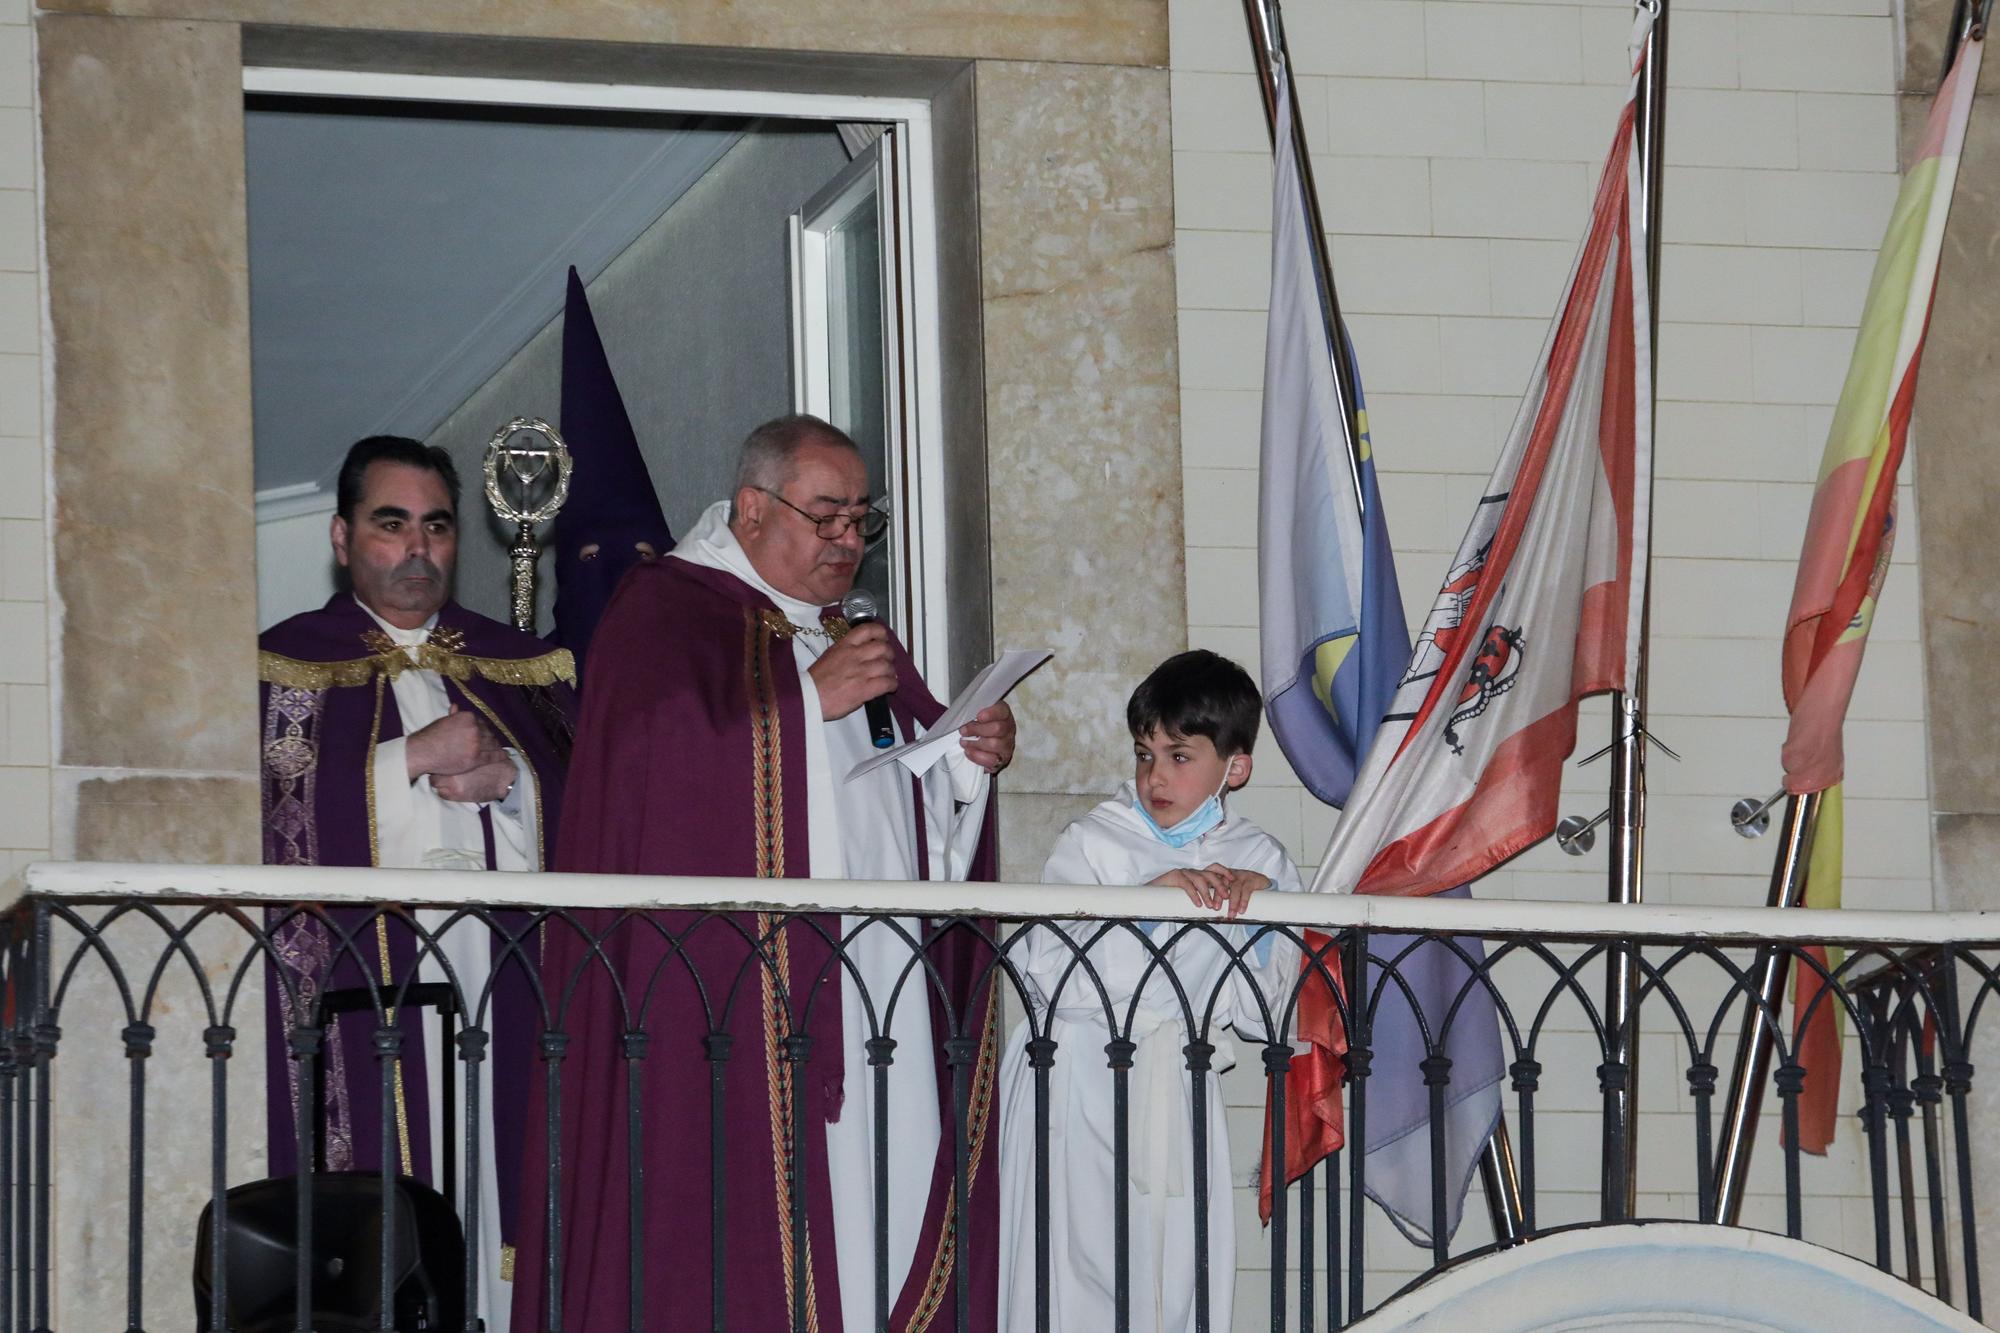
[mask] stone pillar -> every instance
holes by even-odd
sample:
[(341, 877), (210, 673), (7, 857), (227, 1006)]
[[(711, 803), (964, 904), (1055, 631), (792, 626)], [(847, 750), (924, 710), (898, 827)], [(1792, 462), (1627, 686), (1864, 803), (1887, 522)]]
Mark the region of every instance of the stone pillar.
[[(1994, 497), (2000, 494), (2000, 459), (1992, 425), (2000, 416), (2000, 306), (1994, 297), (2000, 266), (2000, 74), (1990, 56), (1973, 110), (1942, 255), (1941, 271), (1913, 420), (1912, 446), (1918, 502), (1922, 613), (1937, 907), (1950, 910), (1994, 910), (2000, 903), (2000, 760), (1991, 694), (1992, 665), (2000, 659), (2000, 528), (1990, 518)], [(1984, 1290), (1991, 1294), (2000, 1278), (2000, 1059), (2000, 1028), (1982, 1022), (1984, 1037), (1970, 1054), (1977, 1072), (1972, 1098), (1974, 1203)], [(1938, 82), (1951, 8), (1948, 0), (1908, 0), (1901, 112), (1903, 155), (1926, 121)], [(1963, 1254), (1950, 1255), (1955, 1290), (1963, 1292)], [(2000, 1328), (2000, 1300), (1985, 1300), (1988, 1323)], [(1962, 1000), (1969, 1007), (1975, 994), (1968, 986)]]
[(1019, 756), (1006, 781), (1004, 875), (1034, 880), (1056, 831), (1131, 774), (1123, 708), (1130, 690), (1162, 658), (1186, 647), (1170, 126), (1167, 71), (1058, 64), (981, 62), (977, 88), (993, 613), (996, 648), (1047, 646), (1058, 657), (1014, 696), (1022, 730)]
[(59, 742), (54, 761), (77, 789), (78, 813), (57, 848), (83, 858), (224, 861), (259, 860), (255, 787), (254, 659), (255, 609), (247, 274), (239, 41), (236, 25), (51, 16), (39, 20), (47, 233), (54, 357), (55, 589), (61, 604)]
[[(53, 444), (55, 590), (59, 599), (57, 779), (76, 794), (58, 805), (57, 853), (110, 861), (253, 862), (259, 859), (254, 682), (255, 604), (241, 82), (238, 30), (234, 24), (45, 16), (38, 20), (50, 305), (56, 387)], [(192, 1327), (189, 1275), (196, 1216), (209, 1195), (211, 1145), (205, 1028), (216, 1022), (187, 966), (168, 968), (148, 1010), (129, 1010), (100, 959), (84, 959), (64, 1005), (56, 1067), (55, 1327), (125, 1327), (129, 1089), (143, 1068), (148, 1126), (143, 1167), (145, 1325)], [(232, 1064), (229, 1142), (232, 1181), (263, 1174), (262, 972), (233, 927), (217, 923), (193, 937), (218, 1009), (226, 1001), (232, 953), (255, 970), (229, 1018), (242, 1034)], [(130, 918), (109, 935), (135, 1006), (145, 1002), (149, 965), (165, 951), (159, 924)], [(121, 1035), (136, 1018), (156, 1029), (147, 1058), (131, 1060)]]

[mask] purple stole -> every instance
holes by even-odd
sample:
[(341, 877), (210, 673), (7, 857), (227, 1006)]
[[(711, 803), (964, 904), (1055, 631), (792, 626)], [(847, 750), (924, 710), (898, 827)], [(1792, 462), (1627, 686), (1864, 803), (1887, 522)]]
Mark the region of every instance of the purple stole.
[[(837, 916), (592, 910), (550, 924), (543, 973), (553, 1032), (531, 1099), (514, 1326), (545, 1328), (553, 1277), (569, 1333), (708, 1328), (754, 1333), (794, 1328), (840, 1333), (841, 1321), (824, 1132), (842, 1108), (844, 1060)], [(727, 573), (666, 558), (631, 571), (608, 607), (594, 640), (556, 867), (596, 873), (801, 877), (809, 874), (803, 706), (787, 620), (764, 596)], [(968, 1034), (949, 1050), (895, 1054), (936, 1063), (944, 1128), (925, 1223), (907, 1284), (891, 1296), (896, 1333), (952, 1327), (963, 1258), (974, 1329), (991, 1329), (997, 1310), (997, 1139), (994, 1129), (999, 1008), (992, 1003), (992, 948), (964, 927), (925, 934), (945, 993), (928, 986), (935, 1035)], [(942, 712), (898, 647), (899, 687), (890, 704), (904, 737)], [(968, 1237), (960, 1239), (954, 1216), (955, 1079), (966, 1091), (969, 1152)], [(993, 822), (989, 810), (976, 877), (992, 877)], [(548, 1136), (561, 1146), (559, 1179), (549, 1179)], [(547, 1239), (552, 1218), (561, 1229), (553, 1275)]]
[[(388, 675), (404, 655), (344, 591), (322, 609), (290, 618), (260, 636), (260, 752), (265, 864), (372, 866), (375, 862), (372, 767), (376, 745), (403, 735)], [(411, 983), (419, 951), (406, 908), (331, 909), (322, 920), (291, 907), (266, 909), (275, 957), (267, 974), (269, 1151), (274, 1176), (298, 1170), (296, 1033), (311, 1022), (319, 996), (330, 990)], [(457, 706), (481, 713), (505, 744), (523, 753), (536, 775), (545, 855), (554, 845), (575, 707), (570, 654), (448, 602), (424, 651)], [(420, 1033), (432, 1010), (392, 1023), (403, 1036), (400, 1054), (384, 1079), (373, 1011), (333, 1019), (315, 1052), (324, 1086), (323, 1157), (329, 1170), (378, 1170), (386, 1150), (393, 1170), (433, 1182), (426, 1063)], [(503, 1233), (510, 1237), (518, 1203), (518, 1176), (506, 1167), (522, 1140), (521, 1109), (532, 1064), (534, 942), (524, 912), (493, 914), (510, 936), (529, 935), (518, 952), (496, 939), (492, 996), (482, 1017), (479, 995), (466, 995), (460, 1029), (476, 1022), (491, 1035), (489, 1101), (494, 1113)]]

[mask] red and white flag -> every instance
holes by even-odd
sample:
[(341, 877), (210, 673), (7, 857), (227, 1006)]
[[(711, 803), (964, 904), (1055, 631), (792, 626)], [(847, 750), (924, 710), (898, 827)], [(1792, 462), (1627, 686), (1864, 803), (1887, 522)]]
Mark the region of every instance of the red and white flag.
[[(1575, 745), (1578, 699), (1591, 692), (1632, 689), (1641, 651), (1651, 472), (1650, 341), (1635, 148), (1636, 101), (1628, 96), (1596, 193), (1588, 233), (1509, 438), (1413, 652), (1411, 665), (1382, 724), (1314, 883), (1315, 890), (1426, 896), (1469, 882), (1553, 832), (1557, 820), (1560, 767)], [(1641, 54), (1650, 35), (1643, 17), (1632, 46)]]

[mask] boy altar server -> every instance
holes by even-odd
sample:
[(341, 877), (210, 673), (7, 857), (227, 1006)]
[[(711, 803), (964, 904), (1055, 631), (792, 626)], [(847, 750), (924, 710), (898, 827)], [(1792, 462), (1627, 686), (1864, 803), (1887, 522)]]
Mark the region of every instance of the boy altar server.
[(1280, 1016), (1299, 956), (1290, 941), (1234, 923), (1256, 891), (1298, 891), (1299, 873), (1280, 844), (1247, 819), (1225, 811), (1225, 795), (1248, 781), (1262, 703), (1255, 684), (1239, 666), (1213, 653), (1193, 650), (1163, 662), (1135, 691), (1126, 711), (1135, 751), (1135, 780), (1061, 833), (1043, 870), (1046, 883), (1177, 886), (1198, 904), (1226, 910), (1225, 923), (1075, 922), (1035, 927), (1010, 950), (1028, 985), (1035, 1021), (1018, 1025), (1002, 1060), (1000, 1326), (1004, 1333), (1034, 1330), (1037, 1316), (1035, 1082), (1028, 1044), (1040, 1029), (1057, 1043), (1048, 1078), (1048, 1327), (1065, 1330), (1115, 1327), (1115, 1087), (1104, 1049), (1115, 1036), (1135, 1043), (1128, 1085), (1129, 1316), (1131, 1333), (1177, 1333), (1195, 1328), (1196, 1274), (1193, 1090), (1183, 1047), (1199, 1038), (1216, 1046), (1203, 1092), (1210, 1328), (1230, 1329), (1235, 1261), (1231, 1172), (1219, 1073), (1235, 1064), (1235, 1050), (1222, 1029), (1233, 1025), (1247, 1040), (1266, 1041), (1266, 1012)]

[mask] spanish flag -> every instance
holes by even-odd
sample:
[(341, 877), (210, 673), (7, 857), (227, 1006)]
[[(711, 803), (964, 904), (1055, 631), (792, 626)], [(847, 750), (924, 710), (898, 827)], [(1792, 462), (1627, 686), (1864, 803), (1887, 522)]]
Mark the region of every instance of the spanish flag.
[[(1782, 754), (1786, 790), (1796, 794), (1827, 790), (1809, 869), (1808, 901), (1814, 906), (1838, 906), (1842, 830), (1838, 787), (1844, 772), (1842, 728), (1887, 570), (1895, 529), (1897, 480), (1906, 444), (1925, 338), (1937, 282), (1940, 253), (1984, 43), (1965, 42), (1937, 95), (1915, 159), (1905, 178), (1874, 269), (1848, 370), (1823, 456), (1785, 629), (1781, 679), (1791, 721)], [(1823, 1153), (1833, 1138), (1841, 1056), (1834, 1001), (1821, 999), (1798, 1042), (1807, 1079), (1800, 1106), (1800, 1147)], [(1801, 965), (1794, 974), (1794, 1011), (1805, 1015), (1823, 983), (1815, 969)]]

